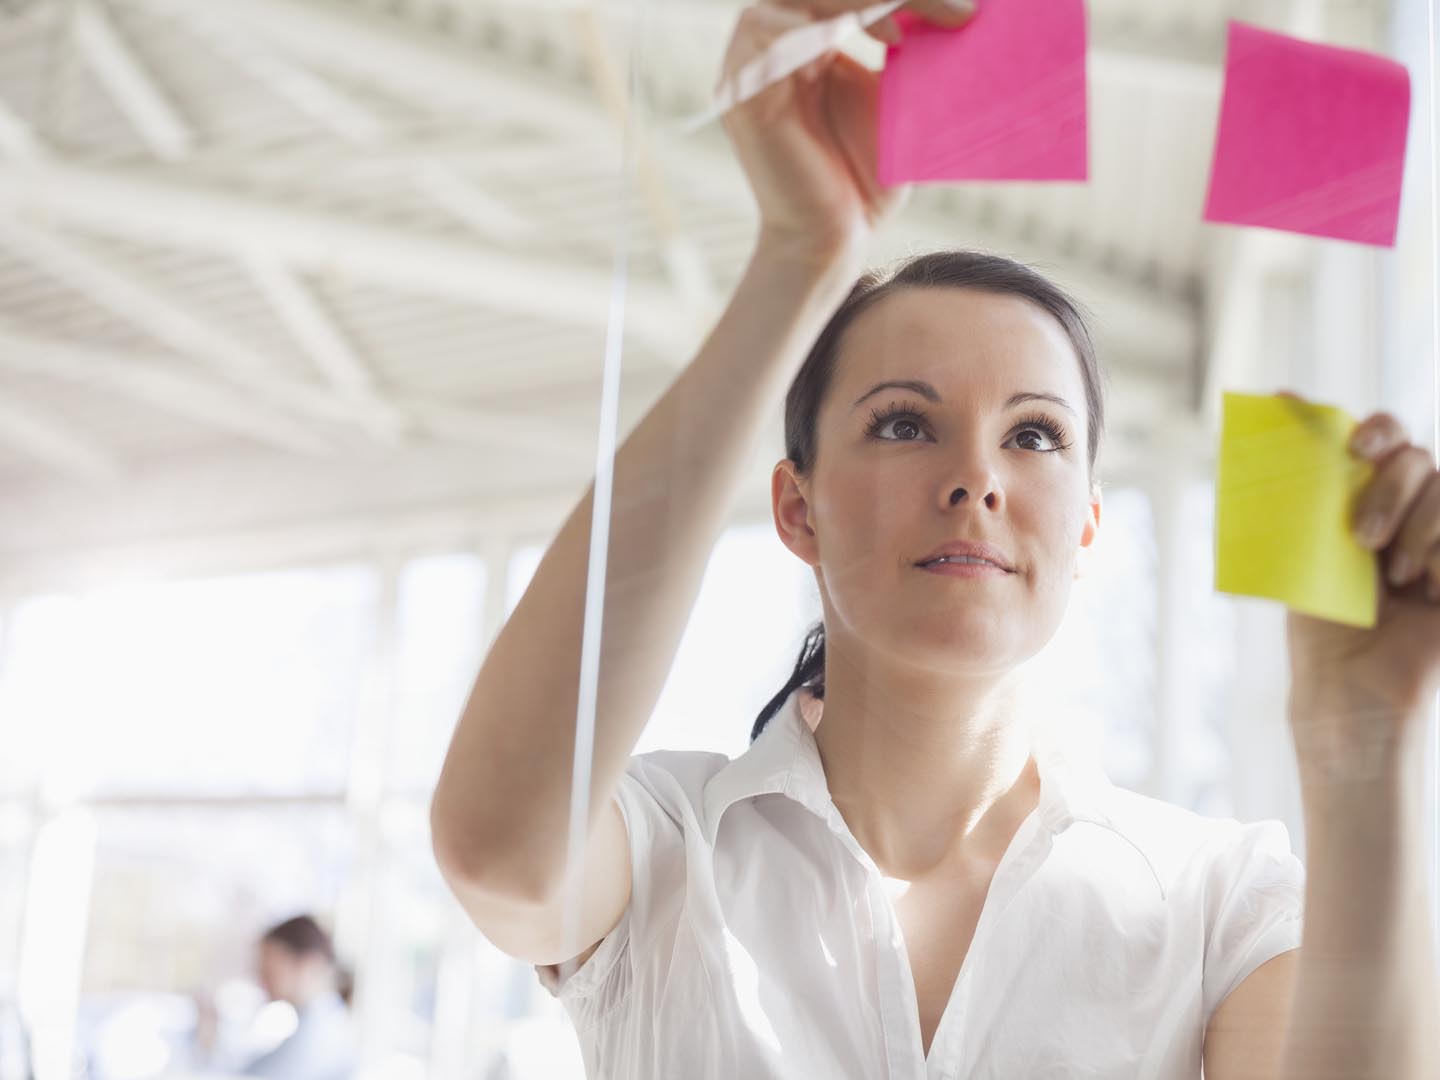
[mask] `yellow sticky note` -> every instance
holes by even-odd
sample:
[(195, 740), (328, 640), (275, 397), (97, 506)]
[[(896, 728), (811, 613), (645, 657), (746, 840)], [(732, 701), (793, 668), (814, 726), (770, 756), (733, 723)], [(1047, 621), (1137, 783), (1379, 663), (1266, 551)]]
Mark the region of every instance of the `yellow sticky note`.
[(1216, 587), (1219, 592), (1278, 599), (1299, 612), (1360, 627), (1374, 627), (1378, 612), (1377, 555), (1359, 544), (1351, 525), (1356, 497), (1369, 481), (1374, 465), (1352, 455), (1346, 447), (1357, 422), (1340, 408), (1273, 396), (1225, 392), (1216, 484)]

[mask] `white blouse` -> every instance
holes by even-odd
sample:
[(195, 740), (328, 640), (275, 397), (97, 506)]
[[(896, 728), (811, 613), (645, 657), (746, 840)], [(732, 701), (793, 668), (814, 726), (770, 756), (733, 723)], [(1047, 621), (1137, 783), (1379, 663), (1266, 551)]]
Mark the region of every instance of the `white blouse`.
[(737, 759), (706, 751), (654, 751), (632, 757), (617, 791), (632, 851), (633, 895), (618, 925), (563, 985), (556, 964), (536, 967), (540, 980), (574, 1020), (590, 1080), (736, 1080), (838, 1078), (910, 1080), (1075, 1078), (1199, 1080), (1205, 1025), (1221, 1001), (1258, 965), (1301, 944), (1305, 871), (1281, 822), (1214, 819), (1114, 786), (1098, 767), (1035, 751), (1041, 786), (1039, 805), (1024, 821), (997, 866), (972, 941), (926, 1056), (923, 1048), (914, 983), (890, 887), (831, 802), (816, 743), (793, 698)]

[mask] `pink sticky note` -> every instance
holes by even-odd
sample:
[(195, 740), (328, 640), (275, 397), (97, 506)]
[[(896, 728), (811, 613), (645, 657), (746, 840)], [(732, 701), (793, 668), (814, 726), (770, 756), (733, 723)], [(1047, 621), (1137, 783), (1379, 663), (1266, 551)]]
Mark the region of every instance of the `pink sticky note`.
[(1404, 66), (1371, 53), (1306, 42), (1231, 20), (1229, 27), (1225, 85), (1204, 220), (1258, 226), (1392, 247), (1397, 229), (1410, 103), (1410, 78)]
[(1083, 180), (1087, 178), (1086, 26), (1083, 0), (982, 0), (974, 16), (960, 29), (940, 29), (903, 11), (896, 14), (905, 35), (900, 45), (889, 47), (880, 85), (878, 149), (878, 178), (886, 186), (912, 181), (979, 180)]

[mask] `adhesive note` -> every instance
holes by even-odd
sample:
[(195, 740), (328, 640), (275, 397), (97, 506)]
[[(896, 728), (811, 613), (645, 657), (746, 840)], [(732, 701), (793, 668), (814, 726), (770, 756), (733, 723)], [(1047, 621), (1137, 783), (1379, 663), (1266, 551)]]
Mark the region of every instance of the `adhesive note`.
[(877, 178), (886, 186), (910, 182), (958, 180), (1083, 180), (1088, 178), (1086, 28), (1084, 0), (982, 0), (971, 19), (957, 29), (938, 28), (902, 11), (895, 14), (905, 36), (898, 46), (889, 46), (880, 86)]
[(1410, 79), (1403, 65), (1370, 53), (1306, 42), (1231, 20), (1229, 27), (1224, 90), (1204, 220), (1254, 226), (1393, 247), (1397, 230), (1410, 108)]
[(1227, 593), (1280, 600), (1296, 611), (1360, 627), (1375, 626), (1378, 610), (1378, 556), (1356, 540), (1351, 522), (1356, 498), (1372, 477), (1374, 464), (1352, 455), (1347, 446), (1357, 422), (1341, 408), (1280, 397), (1225, 392), (1216, 484), (1216, 590)]

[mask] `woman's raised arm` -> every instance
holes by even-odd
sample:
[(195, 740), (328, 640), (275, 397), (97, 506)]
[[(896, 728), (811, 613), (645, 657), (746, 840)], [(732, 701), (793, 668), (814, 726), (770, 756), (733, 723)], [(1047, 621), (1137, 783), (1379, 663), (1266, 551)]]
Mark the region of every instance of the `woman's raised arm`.
[[(871, 232), (898, 207), (904, 189), (881, 190), (873, 170), (878, 75), (842, 54), (831, 54), (727, 114), (723, 122), (760, 206), (760, 228), (752, 257), (734, 293), (699, 352), (618, 448), (615, 463), (589, 817), (592, 828), (608, 805), (658, 698), (694, 602), (710, 554), (742, 484), (742, 470), (765, 421), (778, 413), (787, 386), (817, 335), (854, 282)], [(526, 592), (488, 652), (460, 718), (431, 804), (434, 852), (451, 883), (532, 906), (552, 901), (564, 874), (594, 482), (548, 548)], [(763, 3), (741, 13), (723, 68), (731, 73), (785, 30), (815, 17), (791, 7)], [(605, 853), (623, 868), (628, 851)]]

